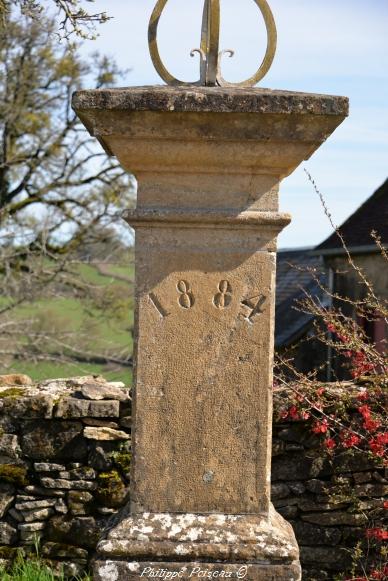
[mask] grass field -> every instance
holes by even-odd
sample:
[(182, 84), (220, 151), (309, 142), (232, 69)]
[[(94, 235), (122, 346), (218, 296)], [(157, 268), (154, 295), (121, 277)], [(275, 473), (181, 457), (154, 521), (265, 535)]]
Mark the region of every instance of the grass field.
[[(131, 357), (132, 347), (133, 310), (132, 305), (134, 270), (133, 265), (109, 264), (100, 265), (78, 263), (72, 266), (71, 277), (76, 283), (87, 287), (88, 298), (81, 298), (68, 290), (59, 289), (36, 301), (25, 303), (12, 311), (12, 316), (15, 321), (33, 321), (33, 330), (42, 334), (47, 330), (53, 338), (48, 342), (47, 350), (54, 353), (60, 348), (65, 352), (67, 361), (40, 361), (36, 362), (16, 359), (8, 363), (5, 369), (0, 369), (0, 373), (24, 373), (36, 380), (81, 375), (100, 374), (110, 380), (122, 381), (129, 385), (131, 381), (131, 368), (111, 361), (103, 363), (80, 361), (78, 356), (79, 352), (125, 360)], [(10, 303), (11, 297), (0, 296), (0, 308)], [(21, 339), (23, 344), (27, 344), (31, 339), (27, 335)], [(56, 333), (60, 339), (56, 340)]]

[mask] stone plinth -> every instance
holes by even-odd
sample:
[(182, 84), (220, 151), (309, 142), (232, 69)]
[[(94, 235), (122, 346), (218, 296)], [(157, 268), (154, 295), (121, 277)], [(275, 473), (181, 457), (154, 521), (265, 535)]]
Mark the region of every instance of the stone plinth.
[(271, 426), (276, 244), (277, 235), (291, 220), (278, 209), (278, 183), (308, 158), (347, 116), (348, 103), (346, 98), (252, 89), (233, 89), (145, 87), (139, 88), (78, 92), (72, 103), (87, 127), (138, 181), (137, 209), (126, 212), (125, 218), (136, 230), (136, 296), (133, 461), (130, 505), (114, 527), (104, 533), (95, 567), (95, 580), (152, 577), (155, 571), (166, 570), (165, 577), (195, 578), (197, 565), (216, 576), (237, 577), (246, 569), (246, 580), (299, 580), (298, 548), (291, 528), (270, 505)]

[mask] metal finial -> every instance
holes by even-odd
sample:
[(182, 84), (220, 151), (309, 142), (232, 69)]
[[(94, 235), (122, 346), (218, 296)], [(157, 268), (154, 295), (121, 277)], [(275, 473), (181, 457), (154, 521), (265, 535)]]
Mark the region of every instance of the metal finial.
[(223, 79), (221, 71), (221, 61), (224, 54), (234, 55), (234, 51), (230, 50), (219, 51), (220, 23), (220, 0), (205, 0), (204, 6), (202, 28), (201, 45), (199, 49), (193, 49), (191, 56), (196, 53), (200, 54), (201, 63), (200, 70), (200, 80), (195, 82), (187, 82), (181, 81), (172, 76), (163, 64), (158, 50), (157, 33), (160, 18), (168, 0), (158, 0), (151, 16), (148, 35), (150, 53), (155, 68), (162, 79), (169, 85), (198, 86), (234, 86), (247, 87), (256, 85), (266, 74), (270, 68), (274, 59), (277, 43), (277, 34), (275, 21), (271, 10), (266, 0), (253, 0), (259, 8), (264, 18), (267, 31), (267, 50), (263, 61), (259, 69), (251, 78), (239, 83), (230, 83)]

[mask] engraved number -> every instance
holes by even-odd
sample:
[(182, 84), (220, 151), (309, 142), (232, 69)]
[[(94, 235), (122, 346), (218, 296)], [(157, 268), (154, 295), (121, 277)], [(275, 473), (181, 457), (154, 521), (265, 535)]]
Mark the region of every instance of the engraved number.
[(191, 290), (189, 282), (182, 280), (177, 283), (177, 289), (180, 295), (178, 299), (178, 303), (182, 308), (187, 309), (191, 308), (194, 304), (194, 296)]
[(245, 317), (250, 323), (256, 315), (260, 315), (264, 312), (262, 308), (267, 299), (267, 297), (263, 295), (258, 295), (247, 298), (240, 303), (250, 311)]
[(218, 288), (219, 292), (213, 297), (213, 302), (216, 307), (220, 309), (224, 309), (230, 305), (232, 301), (232, 290), (231, 286), (227, 280), (223, 280), (219, 283)]

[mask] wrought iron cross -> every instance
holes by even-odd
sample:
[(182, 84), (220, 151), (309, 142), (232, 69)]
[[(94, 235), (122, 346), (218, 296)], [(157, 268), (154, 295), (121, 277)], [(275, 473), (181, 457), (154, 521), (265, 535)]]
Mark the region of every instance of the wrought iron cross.
[(191, 57), (196, 53), (200, 53), (200, 80), (195, 82), (183, 82), (171, 75), (162, 62), (159, 52), (157, 38), (158, 25), (163, 11), (169, 0), (158, 0), (150, 19), (148, 36), (150, 52), (153, 63), (159, 75), (167, 84), (188, 86), (192, 85), (213, 86), (234, 86), (247, 87), (256, 85), (266, 74), (271, 66), (276, 52), (277, 38), (276, 26), (272, 12), (266, 0), (254, 0), (263, 15), (267, 31), (267, 50), (263, 61), (260, 67), (254, 75), (245, 81), (238, 83), (230, 83), (223, 79), (221, 71), (221, 62), (223, 54), (234, 55), (234, 51), (230, 50), (219, 51), (220, 23), (220, 0), (205, 0), (203, 15), (201, 43), (200, 48), (192, 50)]

